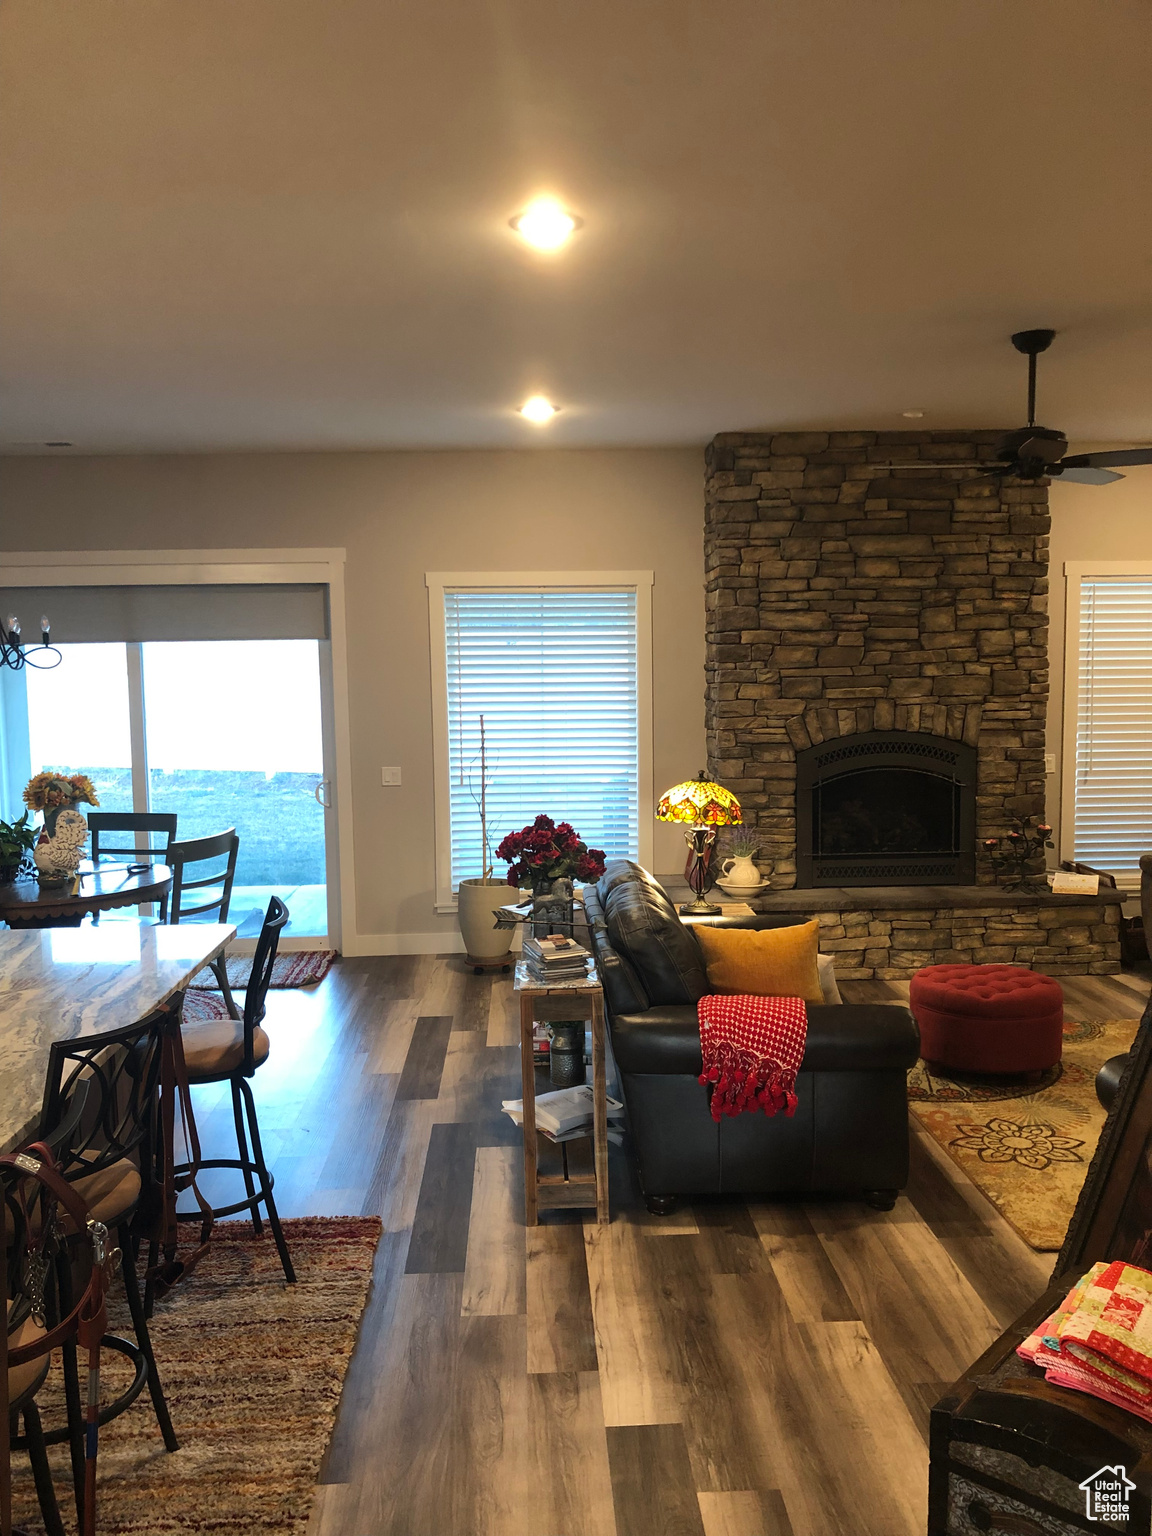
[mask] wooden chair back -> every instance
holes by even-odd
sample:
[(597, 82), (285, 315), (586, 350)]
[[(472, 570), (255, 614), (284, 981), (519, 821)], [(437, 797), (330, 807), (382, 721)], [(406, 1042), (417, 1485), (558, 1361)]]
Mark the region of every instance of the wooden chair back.
[[(173, 873), (172, 889), (162, 906), (161, 921), (176, 924), (189, 917), (202, 917), (213, 913), (218, 922), (227, 922), (240, 838), (233, 827), (224, 832), (210, 837), (171, 843), (166, 860)], [(195, 879), (188, 878), (188, 866), (210, 863), (221, 859), (225, 860), (224, 867)], [(188, 892), (205, 892), (216, 887), (213, 895), (203, 899), (195, 895), (192, 901), (201, 901), (201, 905), (191, 905), (188, 899)]]
[[(103, 857), (129, 857), (132, 862), (143, 862), (155, 856), (159, 862), (167, 863), (167, 854), (176, 834), (178, 817), (173, 813), (127, 813), (93, 812), (87, 818), (91, 841), (91, 859), (95, 865)], [(108, 834), (137, 833), (128, 846), (114, 846), (107, 841)], [(113, 840), (117, 844), (128, 841), (117, 837)]]

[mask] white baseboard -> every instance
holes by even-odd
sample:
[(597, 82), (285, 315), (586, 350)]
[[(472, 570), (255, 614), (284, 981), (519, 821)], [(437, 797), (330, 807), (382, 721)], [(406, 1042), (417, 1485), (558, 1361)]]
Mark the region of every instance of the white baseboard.
[(346, 940), (342, 951), (345, 956), (354, 957), (464, 953), (463, 939), (457, 929), (428, 933), (375, 934), (361, 935)]

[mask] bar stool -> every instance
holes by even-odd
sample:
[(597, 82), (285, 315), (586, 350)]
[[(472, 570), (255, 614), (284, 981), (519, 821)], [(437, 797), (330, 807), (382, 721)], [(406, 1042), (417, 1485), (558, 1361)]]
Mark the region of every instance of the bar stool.
[[(255, 1104), (249, 1081), (269, 1055), (270, 1039), (262, 1026), (268, 989), (281, 932), (289, 920), (289, 908), (276, 896), (271, 897), (257, 943), (242, 1016), (218, 1020), (185, 1021), (180, 1025), (189, 1085), (228, 1082), (231, 1091), (238, 1152), (238, 1158), (201, 1158), (196, 1169), (231, 1169), (242, 1173), (247, 1197), (212, 1210), (213, 1218), (218, 1219), (250, 1210), (255, 1232), (262, 1232), (260, 1205), (264, 1205), (287, 1282), (294, 1283), (296, 1278), (273, 1196), (273, 1177), (267, 1167), (261, 1143)], [(202, 1213), (178, 1212), (181, 1220), (202, 1220)], [(188, 1174), (191, 1165), (177, 1167), (177, 1175)], [(245, 1131), (245, 1116), (252, 1145), (250, 1154)]]

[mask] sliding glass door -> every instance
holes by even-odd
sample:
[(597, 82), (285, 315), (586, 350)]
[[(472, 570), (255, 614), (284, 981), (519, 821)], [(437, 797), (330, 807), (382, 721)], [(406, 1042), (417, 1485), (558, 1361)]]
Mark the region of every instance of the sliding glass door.
[(179, 840), (206, 837), (234, 826), (241, 839), (230, 915), (242, 939), (255, 937), (270, 894), (280, 895), (291, 911), (286, 940), (323, 940), (328, 933), (326, 861), (327, 802), (323, 747), (320, 642), (314, 639), (63, 643), (63, 661), (54, 670), (8, 673), (1, 702), (6, 743), (3, 817), (18, 815), (20, 790), (29, 774), (46, 769), (90, 774), (104, 811), (175, 811)]
[(153, 810), (177, 812), (181, 839), (205, 837), (233, 825), (241, 836), (231, 915), (244, 934), (258, 925), (271, 894), (279, 895), (290, 907), (292, 933), (318, 935), (327, 933), (324, 782), (318, 642), (314, 640), (149, 642), (142, 646), (149, 804)]

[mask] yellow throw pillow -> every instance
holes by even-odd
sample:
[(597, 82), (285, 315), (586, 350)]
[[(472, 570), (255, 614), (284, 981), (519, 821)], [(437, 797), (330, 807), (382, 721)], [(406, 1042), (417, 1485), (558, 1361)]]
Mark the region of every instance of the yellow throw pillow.
[(695, 927), (695, 935), (700, 945), (710, 986), (716, 993), (801, 997), (806, 1003), (819, 1004), (824, 1000), (817, 965), (819, 922), (814, 919), (801, 925), (762, 930), (727, 929), (700, 924)]

